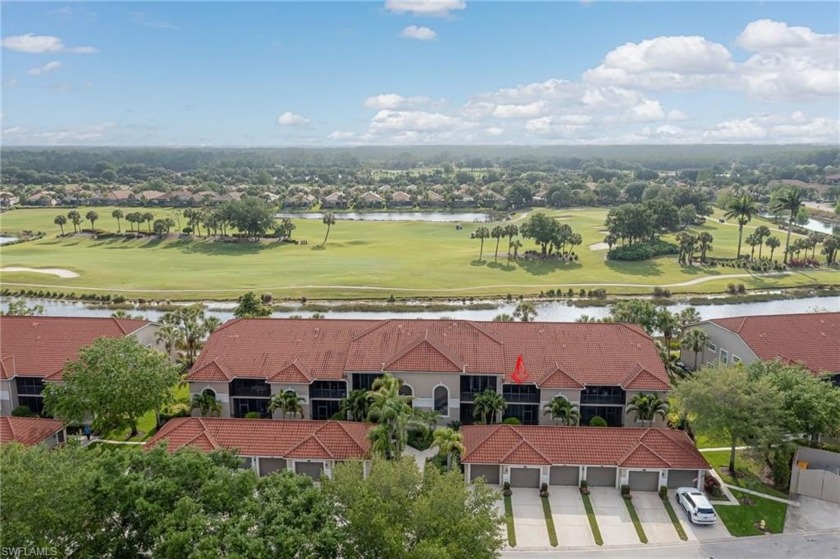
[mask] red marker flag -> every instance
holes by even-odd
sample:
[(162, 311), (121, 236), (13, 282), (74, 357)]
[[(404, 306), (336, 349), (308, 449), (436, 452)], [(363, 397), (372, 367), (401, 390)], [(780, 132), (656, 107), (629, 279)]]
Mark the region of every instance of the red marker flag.
[(517, 359), (514, 372), (511, 377), (514, 382), (518, 384), (524, 383), (528, 376), (525, 367), (523, 358), (521, 354), (520, 354)]

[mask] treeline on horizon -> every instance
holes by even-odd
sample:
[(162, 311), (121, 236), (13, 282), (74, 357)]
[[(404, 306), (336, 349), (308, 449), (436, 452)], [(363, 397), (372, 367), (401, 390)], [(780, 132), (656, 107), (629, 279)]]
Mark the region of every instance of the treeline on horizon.
[(430, 146), (395, 147), (371, 146), (347, 148), (198, 148), (10, 147), (0, 149), (5, 178), (7, 169), (57, 173), (68, 172), (90, 172), (103, 161), (116, 166), (137, 165), (180, 172), (217, 169), (248, 168), (256, 169), (283, 166), (316, 169), (353, 169), (371, 168), (391, 170), (407, 170), (449, 164), (471, 169), (499, 168), (513, 172), (531, 170), (547, 172), (564, 169), (579, 170), (587, 163), (595, 163), (604, 168), (629, 171), (644, 169), (659, 171), (676, 171), (688, 169), (726, 169), (734, 163), (750, 167), (762, 165), (787, 166), (799, 165), (840, 166), (840, 147), (801, 145), (691, 145), (669, 146), (643, 145), (635, 146)]

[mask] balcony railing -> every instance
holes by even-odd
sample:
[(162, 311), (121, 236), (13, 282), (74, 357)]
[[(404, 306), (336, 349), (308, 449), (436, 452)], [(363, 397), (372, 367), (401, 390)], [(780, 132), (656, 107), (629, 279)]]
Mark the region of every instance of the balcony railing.
[(314, 388), (310, 388), (310, 399), (342, 399), (346, 397), (346, 389)]
[(231, 396), (234, 397), (261, 398), (269, 398), (271, 395), (271, 388), (268, 384), (262, 386), (258, 385), (254, 386), (235, 386), (231, 388)]
[(539, 393), (520, 393), (516, 394), (503, 394), (504, 400), (508, 403), (530, 403), (539, 404), (540, 400)]
[(609, 394), (605, 395), (589, 394), (582, 394), (580, 402), (581, 405), (624, 405), (624, 395), (615, 395)]

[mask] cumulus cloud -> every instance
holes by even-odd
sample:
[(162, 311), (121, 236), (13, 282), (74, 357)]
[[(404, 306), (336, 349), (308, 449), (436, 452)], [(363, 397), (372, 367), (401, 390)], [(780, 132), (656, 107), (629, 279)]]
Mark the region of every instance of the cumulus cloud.
[(30, 34), (4, 37), (1, 43), (4, 48), (18, 52), (33, 53), (51, 53), (64, 52), (82, 54), (88, 54), (98, 52), (95, 48), (90, 46), (72, 47), (66, 46), (60, 38), (54, 36)]
[[(378, 110), (387, 109), (393, 110), (400, 109), (421, 107), (433, 104), (432, 100), (428, 97), (422, 96), (414, 96), (406, 97), (398, 94), (390, 93), (388, 94), (382, 94), (366, 98), (364, 103), (365, 107)], [(441, 102), (433, 102), (437, 104)]]
[(409, 25), (403, 29), (400, 34), (401, 37), (423, 41), (431, 41), (437, 38), (437, 34), (433, 29), (423, 26)]
[(493, 110), (491, 114), (495, 117), (504, 119), (513, 118), (532, 118), (545, 113), (548, 108), (546, 101), (534, 101), (536, 102), (525, 104), (505, 104), (497, 105)]
[(279, 125), (288, 126), (302, 126), (310, 123), (310, 119), (295, 113), (289, 112), (285, 112), (278, 117), (277, 122)]
[(355, 136), (355, 132), (345, 131), (334, 131), (326, 137), (330, 140), (344, 140), (352, 138)]
[(466, 8), (466, 0), (386, 0), (385, 5), (386, 10), (399, 14), (409, 13), (416, 16), (439, 17), (449, 17), (453, 11), (462, 10)]
[(57, 69), (62, 66), (61, 62), (57, 61), (51, 61), (42, 66), (30, 68), (27, 72), (30, 75), (37, 76)]
[(447, 130), (470, 127), (475, 125), (466, 122), (460, 117), (436, 113), (419, 111), (380, 110), (373, 118), (369, 127), (369, 132), (374, 133), (386, 131), (403, 131), (410, 130), (414, 131)]
[(16, 126), (3, 129), (3, 136), (16, 145), (31, 145), (36, 144), (59, 145), (94, 144), (108, 141), (110, 132), (117, 128), (116, 122), (105, 122), (97, 124), (80, 126), (72, 128), (54, 129), (50, 130), (34, 129), (20, 126)]
[(756, 118), (751, 117), (743, 119), (738, 119), (721, 122), (703, 133), (704, 138), (717, 141), (733, 141), (737, 142), (761, 139), (766, 137), (767, 131)]

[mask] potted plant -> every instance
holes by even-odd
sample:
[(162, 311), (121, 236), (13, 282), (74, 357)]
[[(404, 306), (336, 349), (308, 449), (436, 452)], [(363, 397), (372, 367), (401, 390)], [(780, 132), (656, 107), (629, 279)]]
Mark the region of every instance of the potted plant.
[(590, 492), (588, 488), (588, 483), (585, 479), (580, 482), (580, 493), (584, 495), (588, 495)]
[(512, 493), (510, 486), (510, 482), (506, 481), (503, 485), (503, 495), (506, 497), (511, 495)]
[(541, 484), (540, 491), (540, 497), (549, 497), (548, 484), (544, 482)]
[(629, 485), (625, 484), (623, 485), (622, 485), (620, 489), (622, 497), (626, 499), (632, 499), (632, 495), (630, 493), (630, 489)]

